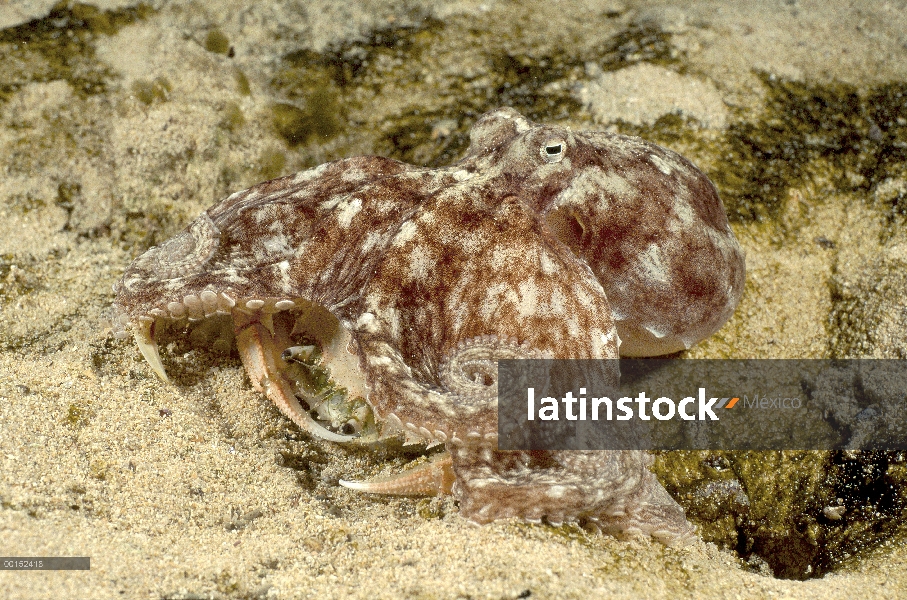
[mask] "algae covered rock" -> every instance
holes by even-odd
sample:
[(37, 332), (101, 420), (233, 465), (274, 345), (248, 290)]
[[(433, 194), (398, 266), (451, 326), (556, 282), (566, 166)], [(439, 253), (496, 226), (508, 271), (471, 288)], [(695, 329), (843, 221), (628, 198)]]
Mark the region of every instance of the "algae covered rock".
[(847, 562), (851, 557), (895, 535), (907, 507), (907, 457), (903, 452), (844, 451), (753, 451), (749, 452), (686, 451), (664, 453), (657, 457), (655, 470), (671, 494), (684, 508), (704, 539), (733, 550), (751, 566), (782, 578), (801, 579), (820, 576)]

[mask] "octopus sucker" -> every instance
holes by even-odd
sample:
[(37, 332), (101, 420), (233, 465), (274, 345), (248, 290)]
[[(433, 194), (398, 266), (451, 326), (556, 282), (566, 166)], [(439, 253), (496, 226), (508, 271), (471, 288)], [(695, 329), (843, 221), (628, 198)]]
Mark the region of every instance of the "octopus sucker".
[[(168, 383), (156, 340), (163, 330), (202, 338), (223, 321), (231, 324), (216, 344), (236, 344), (252, 384), (300, 429), (330, 442), (369, 444), (394, 436), (408, 444), (443, 445), (446, 452), (410, 471), (366, 481), (342, 480), (340, 485), (369, 494), (453, 494), (462, 516), (475, 524), (515, 517), (531, 522), (582, 522), (614, 535), (645, 535), (667, 544), (686, 543), (695, 535), (683, 512), (650, 472), (651, 457), (642, 451), (500, 451), (497, 447), (497, 363), (504, 358), (609, 359), (621, 356), (658, 356), (686, 349), (718, 330), (731, 316), (744, 290), (745, 261), (714, 186), (695, 166), (672, 151), (637, 138), (536, 124), (507, 107), (482, 115), (473, 126), (466, 155), (451, 166), (430, 169), (372, 156), (343, 159), (234, 193), (199, 216), (182, 233), (137, 257), (114, 287), (114, 334), (121, 338), (132, 332), (141, 353), (157, 376)], [(602, 377), (612, 384), (618, 374), (603, 368)]]
[[(302, 298), (240, 298), (238, 302), (225, 292), (217, 293), (209, 289), (197, 294), (186, 294), (180, 302), (171, 301), (163, 305), (167, 308), (153, 308), (133, 320), (121, 319), (131, 330), (142, 355), (155, 374), (165, 383), (171, 383), (161, 360), (156, 336), (158, 331), (171, 325), (178, 328), (195, 327), (216, 317), (229, 316), (242, 361), (255, 389), (265, 394), (283, 414), (304, 430), (320, 438), (335, 442), (372, 441), (378, 437), (377, 430), (369, 431), (363, 440), (362, 424), (369, 420), (370, 412), (363, 399), (359, 412), (345, 415), (356, 434), (340, 434), (324, 426), (312, 413), (325, 411), (324, 401), (336, 403), (335, 396), (341, 395), (344, 403), (352, 393), (364, 398), (366, 384), (357, 374), (356, 355), (347, 351), (350, 335), (329, 312)], [(343, 391), (338, 393), (333, 388), (321, 394), (318, 403), (314, 393), (300, 395), (313, 406), (305, 408), (297, 397), (297, 385), (287, 374), (287, 362), (293, 357), (290, 335), (306, 336), (317, 344), (310, 347), (324, 357), (333, 378), (329, 378), (331, 385)], [(275, 327), (275, 319), (281, 322)]]

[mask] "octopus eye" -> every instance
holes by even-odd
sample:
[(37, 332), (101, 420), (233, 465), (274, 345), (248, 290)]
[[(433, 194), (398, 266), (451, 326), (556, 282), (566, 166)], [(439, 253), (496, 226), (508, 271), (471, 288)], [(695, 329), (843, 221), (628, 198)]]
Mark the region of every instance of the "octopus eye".
[(540, 153), (545, 162), (551, 163), (558, 162), (563, 159), (566, 149), (566, 142), (562, 139), (551, 139), (541, 146)]

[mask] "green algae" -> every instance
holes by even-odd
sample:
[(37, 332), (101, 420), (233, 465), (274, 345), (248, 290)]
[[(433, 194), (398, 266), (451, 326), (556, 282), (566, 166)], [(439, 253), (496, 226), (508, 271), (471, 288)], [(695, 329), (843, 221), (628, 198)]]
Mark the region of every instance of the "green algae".
[(95, 59), (93, 41), (97, 36), (114, 34), (124, 26), (145, 19), (155, 11), (145, 3), (110, 11), (102, 11), (91, 5), (63, 1), (55, 5), (45, 17), (0, 31), (0, 102), (5, 101), (24, 86), (31, 83), (64, 80), (68, 82), (76, 94), (83, 97), (105, 93), (112, 76), (107, 67)]
[[(36, 273), (38, 261), (31, 257), (23, 256), (7, 253), (0, 256), (0, 305), (9, 303), (16, 299), (30, 294), (42, 288), (41, 280)], [(59, 252), (52, 252), (48, 258), (53, 260), (59, 256)]]
[(256, 162), (257, 166), (257, 171), (260, 175), (259, 179), (264, 180), (269, 180), (280, 176), (283, 172), (286, 165), (286, 156), (284, 152), (276, 148), (270, 148), (263, 150)]
[(81, 202), (82, 189), (80, 184), (72, 182), (60, 182), (57, 188), (57, 197), (54, 203), (64, 210), (67, 215), (66, 223), (63, 228), (64, 231), (71, 231), (70, 224), (73, 212), (77, 203)]
[(851, 558), (896, 535), (907, 510), (907, 500), (903, 491), (907, 486), (907, 457), (897, 452), (817, 452), (797, 451), (775, 452), (678, 451), (658, 453), (655, 470), (671, 495), (682, 505), (704, 539), (735, 551), (742, 558), (753, 564), (766, 563), (776, 577), (794, 579), (820, 577), (845, 563)]
[(64, 420), (65, 423), (74, 428), (80, 428), (86, 426), (94, 414), (90, 407), (91, 406), (71, 403), (68, 407)]
[(418, 500), (416, 506), (418, 516), (424, 520), (438, 520), (444, 518), (447, 513), (446, 507), (441, 499), (437, 497), (433, 498), (425, 498)]
[(246, 124), (246, 119), (240, 106), (235, 102), (228, 102), (224, 107), (222, 111), (222, 117), (220, 126), (229, 132), (234, 133), (241, 129)]
[(142, 79), (134, 81), (131, 88), (134, 96), (141, 102), (146, 105), (150, 105), (161, 102), (167, 101), (172, 90), (172, 85), (167, 78), (160, 76), (152, 80)]
[[(427, 166), (439, 166), (451, 163), (463, 154), (469, 143), (468, 128), (462, 126), (460, 121), (454, 120), (452, 113), (446, 110), (427, 112), (413, 110), (396, 116), (393, 124), (384, 134), (379, 143), (385, 152), (391, 157), (413, 164), (423, 164)], [(436, 126), (446, 122), (455, 123), (454, 127), (442, 134), (437, 132)]]
[(335, 83), (341, 88), (348, 88), (372, 82), (376, 64), (399, 65), (408, 61), (427, 57), (427, 47), (440, 40), (445, 27), (442, 21), (432, 18), (424, 18), (417, 24), (404, 24), (377, 28), (369, 32), (361, 39), (332, 44), (323, 54), (314, 56), (319, 64), (328, 68)]
[(671, 34), (662, 30), (651, 23), (632, 24), (614, 37), (607, 40), (593, 51), (593, 59), (600, 68), (605, 71), (611, 71), (618, 70), (637, 63), (643, 62), (665, 66), (678, 66), (682, 68), (681, 58), (682, 54), (671, 45)]
[(205, 36), (204, 46), (207, 51), (218, 54), (227, 55), (230, 50), (230, 43), (228, 37), (218, 29), (213, 29)]
[[(843, 83), (820, 84), (791, 81), (764, 75), (762, 79), (768, 93), (764, 114), (755, 121), (739, 121), (729, 126), (724, 142), (715, 149), (717, 160), (710, 173), (723, 198), (731, 221), (776, 220), (782, 212), (788, 190), (798, 186), (811, 186), (819, 190), (854, 193), (866, 197), (886, 179), (904, 171), (907, 166), (907, 105), (904, 101), (907, 84), (888, 84), (863, 91)], [(895, 214), (901, 210), (902, 199), (897, 198), (893, 207)]]
[(134, 252), (142, 252), (155, 245), (160, 245), (178, 230), (178, 223), (182, 220), (188, 221), (189, 215), (177, 213), (175, 205), (168, 203), (161, 204), (145, 197), (138, 197), (130, 199), (124, 199), (123, 211), (119, 218), (119, 222), (115, 224), (115, 237), (122, 246)]
[[(651, 25), (631, 25), (590, 49), (567, 51), (564, 46), (523, 47), (483, 32), (468, 19), (454, 18), (444, 21), (425, 17), (416, 23), (388, 26), (371, 31), (361, 39), (331, 45), (320, 53), (305, 48), (286, 54), (270, 86), (289, 102), (275, 106), (275, 126), (291, 146), (329, 139), (337, 134), (332, 125), (353, 118), (366, 132), (370, 125), (378, 133), (373, 152), (409, 162), (434, 166), (450, 163), (467, 148), (469, 126), (479, 115), (499, 106), (512, 106), (531, 119), (548, 122), (565, 120), (582, 109), (569, 84), (582, 79), (589, 62), (606, 71), (645, 61), (661, 64), (678, 64), (680, 54), (670, 46), (670, 35)], [(394, 113), (374, 122), (371, 108), (387, 93), (403, 99)], [(479, 61), (464, 71), (430, 65), (455, 60), (465, 52), (479, 55)], [(328, 122), (324, 132), (313, 131), (320, 120)], [(321, 107), (318, 115), (311, 115), (313, 108)]]
[(243, 96), (247, 96), (251, 95), (251, 86), (247, 77), (243, 71), (238, 68), (234, 69), (234, 77), (236, 84), (238, 93)]
[(232, 597), (237, 597), (237, 594), (244, 588), (242, 588), (238, 578), (228, 569), (223, 569), (214, 577), (214, 581), (217, 591), (221, 594)]
[(274, 103), (271, 108), (274, 127), (290, 146), (297, 146), (313, 140), (326, 141), (341, 132), (344, 119), (344, 108), (336, 76), (327, 64), (310, 51), (299, 51), (284, 57), (284, 67), (272, 78), (271, 85), (287, 102)]
[(109, 475), (110, 466), (105, 460), (98, 458), (90, 460), (88, 472), (90, 477), (99, 481), (105, 481)]
[(278, 134), (285, 139), (290, 146), (296, 146), (306, 143), (315, 137), (325, 140), (335, 136), (341, 129), (336, 98), (329, 90), (319, 89), (311, 92), (305, 99), (303, 108), (291, 103), (275, 103), (271, 108), (273, 124)]

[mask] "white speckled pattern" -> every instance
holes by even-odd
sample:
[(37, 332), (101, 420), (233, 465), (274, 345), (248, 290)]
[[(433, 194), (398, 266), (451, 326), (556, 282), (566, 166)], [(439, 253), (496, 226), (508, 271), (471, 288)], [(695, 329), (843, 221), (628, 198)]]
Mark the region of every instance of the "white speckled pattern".
[[(116, 286), (118, 323), (135, 331), (144, 356), (164, 376), (153, 337), (155, 320), (204, 319), (215, 314), (231, 313), (237, 325), (243, 358), (254, 382), (299, 426), (310, 427), (275, 357), (287, 346), (296, 314), (314, 305), (328, 310), (345, 333), (324, 339), (343, 339), (343, 347), (330, 350), (350, 387), (361, 387), (373, 412), (388, 432), (447, 447), (451, 459), (433, 466), (456, 475), (450, 490), (460, 502), (461, 515), (479, 523), (510, 516), (555, 522), (583, 520), (608, 531), (642, 531), (669, 543), (688, 538), (693, 532), (682, 511), (648, 471), (650, 459), (644, 452), (502, 452), (497, 450), (496, 360), (522, 357), (603, 358), (664, 354), (680, 350), (713, 333), (729, 318), (743, 291), (744, 260), (714, 188), (702, 173), (679, 155), (637, 138), (536, 125), (509, 108), (483, 115), (473, 127), (468, 155), (451, 167), (429, 170), (378, 157), (347, 158), (236, 193), (202, 214), (187, 230), (136, 259)], [(361, 490), (383, 491), (367, 484), (349, 484)], [(420, 486), (435, 475), (419, 476)]]

